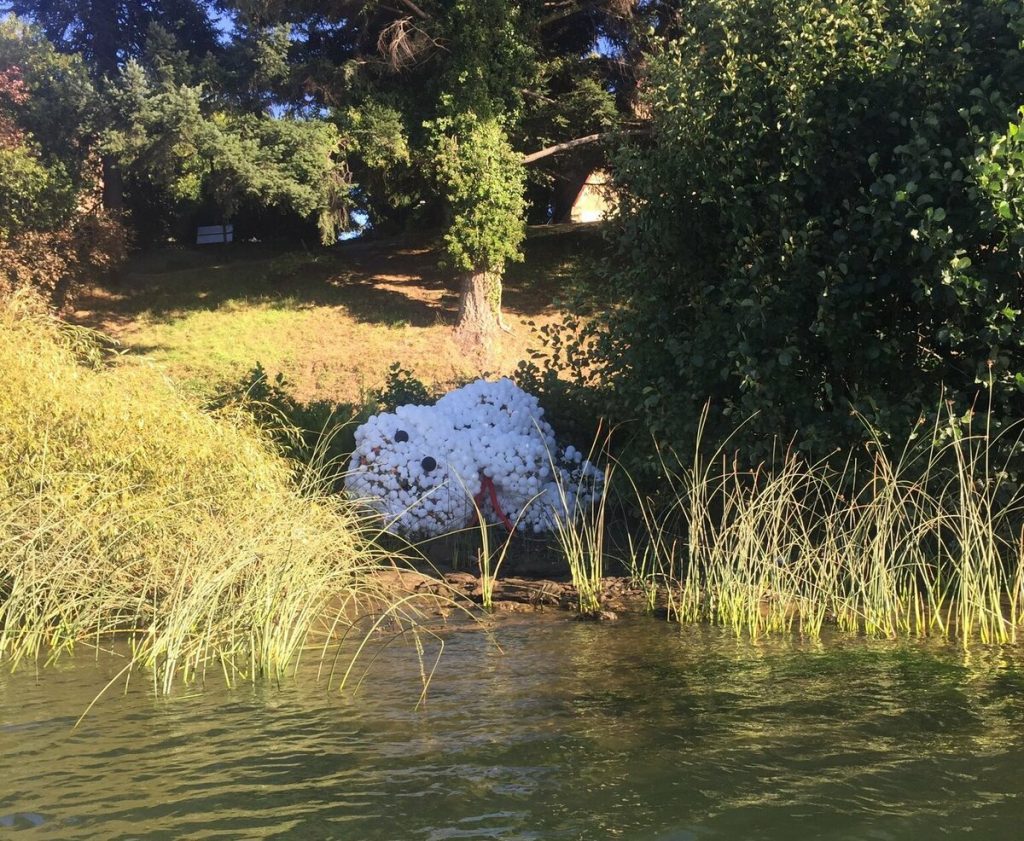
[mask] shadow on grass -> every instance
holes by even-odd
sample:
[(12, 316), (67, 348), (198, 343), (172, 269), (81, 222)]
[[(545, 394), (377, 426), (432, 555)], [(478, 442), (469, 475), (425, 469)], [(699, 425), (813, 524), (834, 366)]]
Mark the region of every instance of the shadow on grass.
[(150, 343), (148, 344), (111, 345), (111, 349), (116, 351), (120, 356), (141, 357), (156, 353), (172, 351), (172, 348), (166, 344), (160, 344)]
[[(439, 268), (440, 251), (432, 240), (405, 238), (340, 244), (332, 249), (283, 251), (252, 244), (217, 245), (209, 250), (181, 249), (150, 252), (136, 256), (116, 284), (89, 292), (78, 301), (80, 323), (106, 331), (128, 326), (142, 315), (169, 324), (194, 312), (219, 310), (232, 305), (262, 304), (285, 310), (325, 307), (340, 307), (360, 322), (392, 327), (425, 327), (454, 323), (459, 298), (453, 272)], [(603, 246), (599, 226), (550, 226), (531, 229), (525, 248), (526, 263), (509, 265), (504, 290), (504, 306), (509, 313), (533, 318), (551, 310), (553, 301), (565, 298), (581, 281), (580, 265)]]

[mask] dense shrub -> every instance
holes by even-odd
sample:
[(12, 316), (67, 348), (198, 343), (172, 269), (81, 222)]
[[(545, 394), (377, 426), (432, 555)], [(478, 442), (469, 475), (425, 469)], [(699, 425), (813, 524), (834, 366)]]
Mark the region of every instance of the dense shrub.
[(115, 268), (126, 257), (126, 232), (121, 222), (99, 209), (98, 194), (100, 187), (98, 160), (90, 149), (97, 98), (80, 58), (60, 55), (37, 31), (11, 18), (0, 20), (0, 296), (19, 288), (30, 288), (43, 293), (53, 306), (64, 307), (77, 284)]
[(425, 385), (399, 363), (391, 364), (383, 387), (368, 392), (361, 404), (344, 404), (326, 400), (303, 402), (294, 397), (290, 384), (280, 372), (272, 375), (258, 362), (241, 380), (210, 404), (210, 410), (240, 409), (254, 420), (259, 427), (270, 435), (293, 465), (296, 474), (301, 477), (314, 472), (326, 487), (341, 489), (349, 458), (355, 447), (354, 433), (356, 428), (378, 412), (393, 411), (399, 406), (409, 404), (428, 405), (436, 398)]
[(272, 376), (258, 362), (235, 386), (215, 400), (208, 408), (220, 411), (228, 407), (239, 408), (251, 417), (261, 429), (270, 434), (293, 465), (296, 475), (303, 476), (314, 470), (326, 485), (340, 489), (348, 458), (354, 448), (354, 428), (372, 414), (372, 407), (361, 407), (324, 400), (303, 403), (293, 396), (288, 382), (280, 372)]
[(32, 289), (43, 294), (52, 306), (61, 308), (68, 304), (76, 288), (86, 281), (115, 270), (126, 258), (128, 244), (125, 226), (96, 209), (91, 213), (78, 215), (68, 222), (67, 227), (59, 230), (26, 230), (14, 237), (6, 237), (0, 232), (0, 295), (9, 294), (19, 288)]
[(429, 388), (408, 369), (402, 367), (401, 363), (395, 362), (390, 366), (383, 386), (369, 394), (374, 410), (392, 412), (399, 406), (410, 404), (428, 405), (433, 403), (437, 395), (432, 394)]
[(621, 261), (608, 279), (628, 302), (597, 327), (589, 371), (611, 385), (612, 407), (621, 417), (640, 416), (661, 439), (681, 446), (693, 438), (705, 400), (711, 399), (713, 430), (731, 429), (754, 414), (739, 438), (751, 458), (769, 457), (774, 436), (794, 437), (798, 446), (818, 455), (864, 438), (864, 422), (900, 440), (920, 417), (946, 411), (941, 394), (959, 414), (992, 406), (995, 429), (1024, 411), (1021, 300), (1024, 176), (1017, 109), (1024, 97), (1024, 13), (1018, 3), (989, 0), (854, 0), (843, 4), (818, 0), (708, 0), (690, 8), (682, 36), (652, 60), (646, 92), (654, 136), (621, 153), (618, 172), (625, 191), (620, 226)]

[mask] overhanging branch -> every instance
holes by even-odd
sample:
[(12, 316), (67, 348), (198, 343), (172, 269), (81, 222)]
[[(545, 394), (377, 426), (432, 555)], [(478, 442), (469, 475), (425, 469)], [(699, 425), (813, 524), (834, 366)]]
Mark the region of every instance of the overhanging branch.
[(403, 6), (412, 12), (423, 20), (431, 20), (430, 16), (411, 0), (398, 0)]
[(528, 154), (524, 155), (522, 160), (523, 164), (529, 164), (548, 156), (577, 147), (594, 143), (611, 134), (606, 132), (604, 133), (597, 133), (556, 144)]
[(522, 164), (529, 164), (546, 157), (581, 146), (592, 144), (613, 136), (648, 134), (650, 131), (649, 127), (596, 133), (560, 143), (523, 155)]

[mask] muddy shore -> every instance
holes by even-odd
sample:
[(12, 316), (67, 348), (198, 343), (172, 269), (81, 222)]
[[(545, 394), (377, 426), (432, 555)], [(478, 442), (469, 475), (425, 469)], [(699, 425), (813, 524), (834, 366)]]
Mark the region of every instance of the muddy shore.
[[(435, 598), (438, 608), (479, 606), (483, 605), (484, 589), (481, 577), (465, 571), (427, 573), (409, 569), (396, 568), (375, 573), (376, 581), (387, 590), (403, 595), (418, 595)], [(496, 579), (493, 584), (492, 610), (497, 612), (578, 611), (579, 602), (577, 589), (570, 581), (542, 578), (510, 576)], [(648, 590), (632, 583), (628, 577), (603, 577), (600, 596), (601, 611), (585, 618), (608, 621), (617, 619), (621, 614), (664, 613), (664, 597), (658, 593), (653, 608)]]

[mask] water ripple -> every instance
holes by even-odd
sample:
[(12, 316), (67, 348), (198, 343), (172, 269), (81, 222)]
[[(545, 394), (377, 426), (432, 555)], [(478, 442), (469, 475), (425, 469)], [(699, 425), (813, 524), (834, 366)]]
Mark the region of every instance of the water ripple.
[(367, 841), (447, 841), (451, 839), (648, 839), (660, 841), (730, 838), (911, 839), (927, 835), (1015, 837), (1024, 816), (1024, 786), (1019, 771), (1024, 754), (1024, 657), (1012, 650), (989, 662), (966, 664), (950, 649), (837, 639), (822, 647), (783, 640), (755, 646), (711, 629), (683, 629), (640, 620), (609, 627), (558, 621), (498, 624), (502, 654), (481, 634), (452, 634), (425, 709), (415, 707), (420, 693), (415, 655), (391, 647), (353, 699), (316, 682), (313, 669), (282, 685), (225, 689), (214, 685), (168, 698), (154, 697), (144, 681), (103, 697), (77, 731), (72, 725), (118, 665), (83, 660), (49, 672), (0, 674), (0, 835), (29, 839), (298, 838)]

